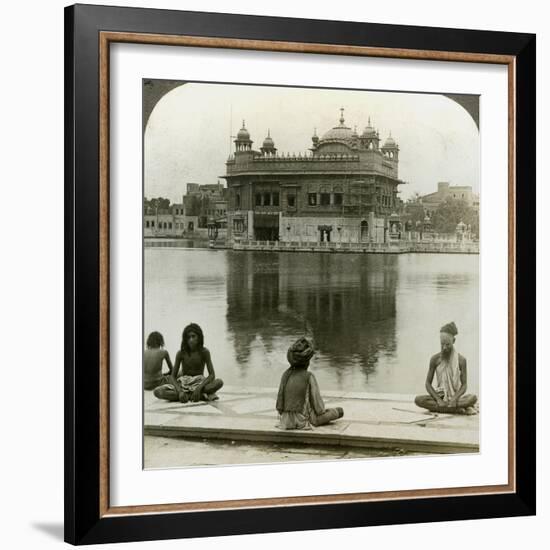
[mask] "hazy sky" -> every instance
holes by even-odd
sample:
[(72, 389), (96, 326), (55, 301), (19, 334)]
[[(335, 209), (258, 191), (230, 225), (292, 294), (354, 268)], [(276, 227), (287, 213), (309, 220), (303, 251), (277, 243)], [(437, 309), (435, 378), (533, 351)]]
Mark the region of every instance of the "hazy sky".
[(225, 162), (233, 146), (231, 135), (236, 135), (244, 119), (255, 149), (259, 149), (269, 129), (280, 153), (303, 153), (309, 150), (314, 127), (320, 137), (339, 122), (340, 107), (344, 108), (345, 124), (361, 133), (370, 117), (383, 142), (391, 131), (400, 148), (399, 177), (408, 183), (400, 186), (402, 199), (406, 199), (415, 192), (426, 194), (435, 190), (439, 181), (448, 181), (453, 185), (470, 185), (479, 193), (479, 133), (473, 120), (463, 108), (444, 96), (422, 94), (308, 89), (256, 86), (187, 83), (171, 91), (160, 100), (152, 112), (146, 128), (144, 141), (145, 167), (145, 196), (166, 196), (173, 202), (180, 202), (187, 182), (214, 183), (225, 173)]

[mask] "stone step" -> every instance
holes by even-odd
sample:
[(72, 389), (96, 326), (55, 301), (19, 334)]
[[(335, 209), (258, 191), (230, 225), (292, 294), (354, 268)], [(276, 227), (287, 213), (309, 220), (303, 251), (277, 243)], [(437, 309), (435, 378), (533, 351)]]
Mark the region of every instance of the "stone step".
[(415, 406), (409, 396), (382, 395), (345, 392), (324, 392), (327, 407), (342, 406), (345, 412), (344, 418), (311, 430), (282, 430), (276, 427), (278, 414), (274, 411), (275, 393), (274, 388), (247, 388), (227, 387), (220, 393), (220, 400), (212, 403), (171, 403), (156, 400), (149, 391), (145, 393), (144, 435), (216, 439), (221, 440), (274, 443), (391, 449), (428, 453), (479, 453), (479, 417), (438, 414), (430, 413)]

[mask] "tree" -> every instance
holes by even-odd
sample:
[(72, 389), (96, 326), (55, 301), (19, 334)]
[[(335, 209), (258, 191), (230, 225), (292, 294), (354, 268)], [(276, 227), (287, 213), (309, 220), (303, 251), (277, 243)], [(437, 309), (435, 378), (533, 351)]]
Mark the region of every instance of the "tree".
[(144, 211), (149, 211), (155, 213), (157, 209), (160, 210), (168, 210), (170, 207), (170, 199), (161, 197), (154, 198), (149, 200), (144, 196)]
[(170, 207), (170, 199), (161, 197), (157, 197), (159, 198), (154, 199), (160, 211), (161, 210), (168, 210)]
[(417, 222), (423, 222), (425, 217), (425, 213), (424, 208), (421, 201), (421, 197), (419, 193), (415, 192), (411, 198), (405, 203), (403, 211), (404, 214), (403, 219), (404, 222), (410, 222), (413, 228), (417, 228)]
[(442, 233), (455, 233), (457, 224), (460, 222), (471, 226), (472, 233), (477, 235), (479, 232), (479, 218), (478, 214), (474, 208), (469, 206), (467, 202), (461, 199), (449, 198), (440, 204), (432, 217), (432, 227), (435, 232)]

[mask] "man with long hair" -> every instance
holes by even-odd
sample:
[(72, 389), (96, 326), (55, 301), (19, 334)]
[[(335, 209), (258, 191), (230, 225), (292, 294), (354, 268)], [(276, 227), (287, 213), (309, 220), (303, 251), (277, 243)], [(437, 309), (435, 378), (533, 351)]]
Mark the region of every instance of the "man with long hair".
[[(180, 349), (176, 354), (174, 367), (171, 373), (171, 383), (156, 388), (153, 393), (157, 398), (172, 401), (179, 401), (184, 403), (190, 401), (196, 402), (200, 400), (211, 401), (219, 398), (216, 393), (223, 385), (223, 381), (216, 377), (209, 350), (204, 345), (204, 336), (201, 327), (195, 323), (191, 323), (184, 328)], [(206, 367), (208, 375), (204, 376), (204, 367)], [(181, 375), (179, 372), (181, 366)]]

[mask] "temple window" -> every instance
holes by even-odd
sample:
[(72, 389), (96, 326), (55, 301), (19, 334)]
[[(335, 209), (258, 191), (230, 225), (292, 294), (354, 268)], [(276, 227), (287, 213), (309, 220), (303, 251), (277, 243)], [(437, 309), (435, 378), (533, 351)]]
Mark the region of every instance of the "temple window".
[(317, 204), (317, 194), (315, 193), (308, 193), (308, 205), (311, 206), (316, 206)]
[(271, 204), (271, 194), (266, 192), (265, 194), (264, 192), (264, 206), (270, 206)]
[(330, 205), (330, 193), (321, 193), (320, 196), (320, 203), (322, 206), (326, 206)]
[(334, 193), (334, 204), (339, 206), (342, 205), (343, 201), (343, 194), (341, 193)]
[(262, 197), (261, 193), (256, 193), (255, 198), (255, 205), (257, 206), (261, 206), (262, 202)]
[(273, 199), (273, 206), (279, 206), (279, 192), (274, 192), (272, 197)]
[(287, 195), (287, 203), (289, 207), (295, 207), (295, 195)]

